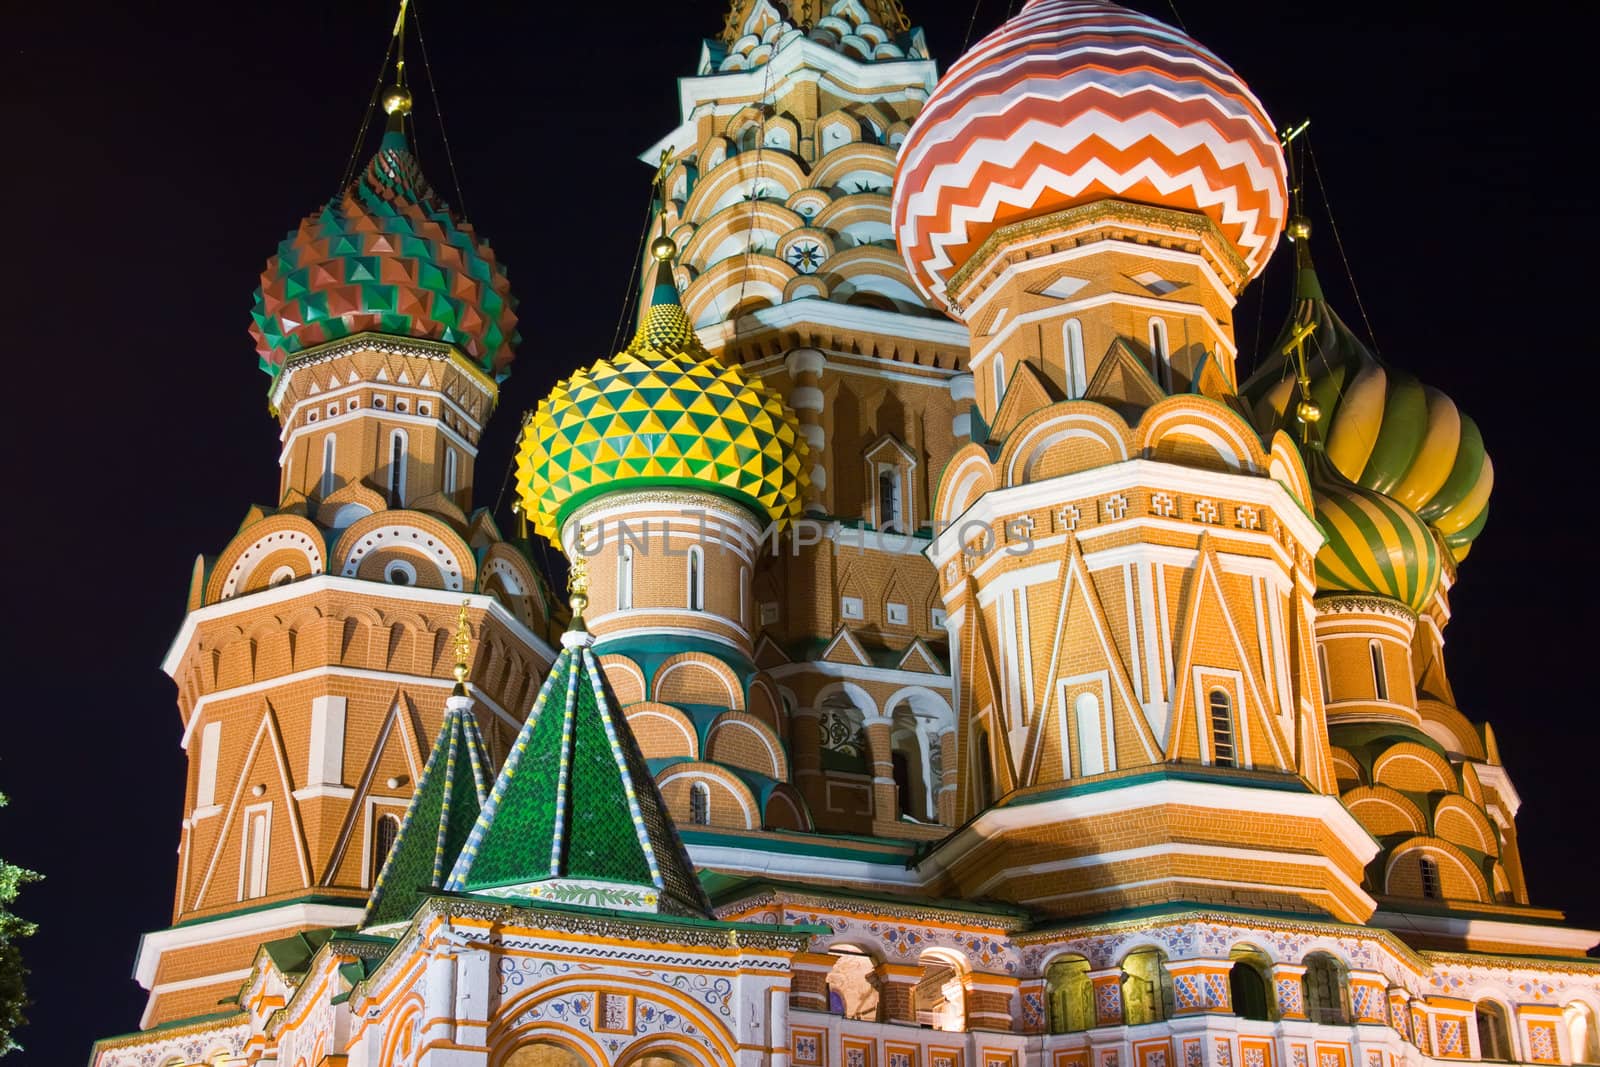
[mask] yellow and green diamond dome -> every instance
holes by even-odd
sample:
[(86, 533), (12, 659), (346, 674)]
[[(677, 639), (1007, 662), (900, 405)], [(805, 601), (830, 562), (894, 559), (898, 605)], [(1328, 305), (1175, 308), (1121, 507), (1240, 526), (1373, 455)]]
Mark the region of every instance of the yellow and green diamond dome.
[(800, 514), (807, 481), (807, 446), (794, 416), (776, 392), (749, 378), (742, 368), (716, 361), (700, 344), (678, 301), (666, 258), (661, 258), (652, 301), (630, 346), (610, 360), (602, 360), (559, 383), (526, 420), (519, 441), (516, 472), (518, 495), (535, 531), (558, 545), (560, 526), (573, 509), (603, 493), (629, 489), (673, 487), (698, 489), (728, 497), (781, 528)]

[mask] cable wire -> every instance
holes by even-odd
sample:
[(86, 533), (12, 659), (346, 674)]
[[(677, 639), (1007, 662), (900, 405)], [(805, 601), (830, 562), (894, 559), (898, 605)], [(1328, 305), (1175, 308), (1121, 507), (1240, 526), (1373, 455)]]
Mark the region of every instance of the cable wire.
[(1381, 359), (1381, 350), (1378, 344), (1375, 332), (1362, 300), (1342, 241), (1334, 214), (1316, 158), (1314, 150), (1308, 138), (1306, 146), (1306, 153), (1316, 180), (1333, 236), (1354, 298), (1361, 315), (1375, 354)]
[(462, 216), (467, 216), (467, 208), (462, 187), (443, 119), (439, 93), (432, 72), (420, 18), (420, 0), (411, 0), (411, 8), (430, 92), (432, 99), (441, 140), (454, 188), (456, 198), (455, 207)]
[(978, 13), (983, 0), (975, 0), (968, 28), (961, 47), (960, 54), (965, 54), (971, 42)]
[(394, 53), (396, 38), (392, 35), (387, 44), (382, 62), (366, 106), (363, 111), (361, 121), (339, 184), (339, 192), (343, 192), (354, 178), (357, 166), (357, 160), (369, 130), (372, 117), (375, 111), (389, 67), (391, 57)]
[(655, 188), (653, 184), (648, 198), (644, 221), (629, 277), (625, 290), (610, 350), (611, 353), (619, 352), (630, 308), (639, 294), (637, 284), (643, 259), (645, 245), (652, 227), (655, 201)]

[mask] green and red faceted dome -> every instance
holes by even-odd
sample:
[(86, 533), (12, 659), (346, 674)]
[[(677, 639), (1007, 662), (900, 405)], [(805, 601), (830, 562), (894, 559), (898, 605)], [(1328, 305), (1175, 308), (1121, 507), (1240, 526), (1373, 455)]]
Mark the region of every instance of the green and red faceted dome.
[(294, 353), (345, 336), (366, 331), (437, 340), (457, 346), (483, 370), (498, 380), (507, 375), (517, 341), (515, 305), (505, 270), (486, 241), (440, 199), (423, 176), (402, 132), (391, 128), (367, 167), (342, 194), (308, 217), (282, 241), (263, 271), (250, 326), (263, 372), (276, 376)]

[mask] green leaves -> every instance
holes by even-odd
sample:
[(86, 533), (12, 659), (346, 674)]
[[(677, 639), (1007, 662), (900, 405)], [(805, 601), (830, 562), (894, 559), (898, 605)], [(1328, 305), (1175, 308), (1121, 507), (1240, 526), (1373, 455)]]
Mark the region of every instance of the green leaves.
[[(24, 884), (41, 880), (40, 874), (0, 861), (0, 1056), (21, 1048), (12, 1036), (26, 1022), (23, 1012), (28, 1005), (23, 980), (28, 972), (22, 963), (19, 941), (35, 933), (36, 926), (13, 914), (9, 909)], [(0, 808), (7, 803), (5, 796), (0, 793)]]

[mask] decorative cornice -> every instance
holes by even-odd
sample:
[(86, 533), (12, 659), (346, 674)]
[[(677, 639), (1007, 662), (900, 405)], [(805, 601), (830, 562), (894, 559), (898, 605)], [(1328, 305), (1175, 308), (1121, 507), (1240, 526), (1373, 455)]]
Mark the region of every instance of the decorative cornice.
[(498, 385), (467, 357), (461, 349), (448, 343), (416, 338), (406, 338), (368, 331), (354, 334), (307, 348), (289, 357), (273, 382), (268, 396), (275, 410), (281, 404), (289, 379), (296, 370), (325, 363), (360, 352), (371, 352), (452, 363), (476, 383), (493, 404), (498, 399)]
[[(493, 945), (520, 947), (515, 933), (518, 929), (553, 935), (640, 942), (648, 946), (712, 949), (747, 949), (791, 953), (802, 951), (815, 934), (814, 930), (700, 919), (676, 919), (667, 915), (634, 917), (622, 913), (572, 911), (536, 908), (466, 896), (430, 896), (392, 946), (381, 949), (388, 955), (378, 967), (352, 987), (350, 1001), (355, 1004), (368, 989), (382, 988), (387, 973), (409, 954), (395, 949), (425, 938), (424, 931), (438, 920), (466, 919), (489, 925), (486, 942)], [(582, 949), (567, 944), (560, 950), (570, 955), (585, 955)], [(608, 946), (604, 953), (617, 956), (617, 946)], [(548, 940), (541, 947), (549, 951)]]
[(1013, 936), (1029, 927), (1033, 921), (1024, 914), (998, 915), (982, 909), (971, 910), (923, 904), (908, 904), (879, 900), (863, 900), (847, 895), (836, 896), (824, 893), (810, 893), (772, 887), (766, 887), (717, 909), (719, 914), (738, 908), (742, 909), (773, 905), (827, 911), (866, 913), (878, 916), (917, 921), (959, 925), (1003, 932)]
[(1330, 615), (1363, 615), (1380, 614), (1398, 618), (1412, 626), (1417, 622), (1417, 615), (1404, 604), (1386, 597), (1336, 594), (1316, 597), (1314, 602), (1319, 616)]
[(1006, 246), (1016, 241), (1053, 234), (1067, 236), (1066, 231), (1099, 225), (1126, 223), (1147, 225), (1188, 235), (1204, 252), (1213, 255), (1237, 280), (1248, 278), (1248, 269), (1243, 259), (1208, 215), (1128, 202), (1112, 198), (1104, 199), (1003, 226), (992, 232), (950, 279), (946, 291), (964, 305), (960, 297), (968, 282), (988, 269)]

